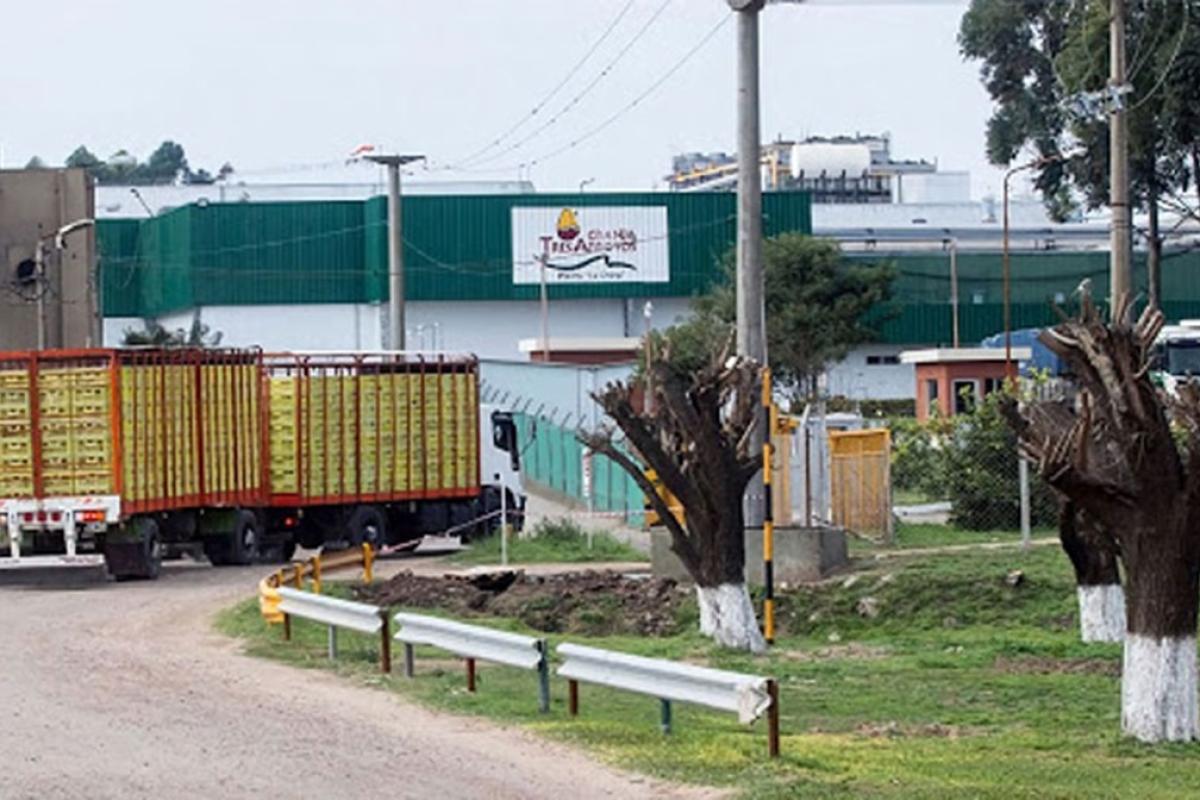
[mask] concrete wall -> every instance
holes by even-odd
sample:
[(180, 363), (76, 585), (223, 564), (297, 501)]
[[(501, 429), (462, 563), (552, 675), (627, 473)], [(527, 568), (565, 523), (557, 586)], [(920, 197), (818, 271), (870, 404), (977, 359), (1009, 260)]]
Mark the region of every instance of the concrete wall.
[[(233, 346), (259, 346), (269, 350), (373, 350), (382, 348), (382, 306), (365, 304), (313, 304), (309, 305), (217, 306), (202, 308), (200, 317), (212, 330), (223, 333), (222, 344)], [(518, 340), (541, 336), (540, 306), (537, 301), (411, 302), (406, 307), (409, 349), (471, 352), (483, 358), (528, 361), (528, 355), (519, 351)], [(558, 300), (550, 302), (549, 327), (551, 337), (603, 337), (640, 336), (644, 329), (643, 300), (598, 299), (594, 300)], [(656, 328), (671, 324), (688, 313), (688, 301), (683, 298), (655, 298), (653, 320)], [(143, 327), (140, 319), (112, 318), (105, 321), (105, 343), (119, 344), (125, 329)], [(158, 321), (170, 330), (190, 328), (193, 312), (189, 310), (166, 315)]]
[[(60, 227), (80, 219), (95, 217), (91, 184), (83, 170), (42, 169), (38, 170), (0, 170), (0, 349), (31, 349), (38, 345), (36, 299), (41, 295), (46, 309), (46, 346), (51, 347), (83, 347), (91, 343), (92, 325), (88, 294), (89, 274), (94, 264), (95, 242), (94, 229), (89, 227), (68, 235), (62, 252), (55, 251), (52, 236)], [(50, 236), (45, 258), (46, 283), (19, 286), (14, 279), (16, 266), (23, 260), (34, 258), (36, 242)]]
[[(776, 585), (792, 585), (820, 580), (848, 563), (847, 535), (841, 529), (820, 527), (781, 527), (776, 529), (774, 539), (773, 567)], [(653, 573), (657, 576), (673, 578), (682, 582), (690, 582), (690, 577), (677, 557), (670, 549), (670, 534), (662, 527), (651, 531), (651, 557)], [(745, 535), (746, 579), (750, 585), (762, 586), (764, 582), (762, 535), (762, 528), (748, 528)]]

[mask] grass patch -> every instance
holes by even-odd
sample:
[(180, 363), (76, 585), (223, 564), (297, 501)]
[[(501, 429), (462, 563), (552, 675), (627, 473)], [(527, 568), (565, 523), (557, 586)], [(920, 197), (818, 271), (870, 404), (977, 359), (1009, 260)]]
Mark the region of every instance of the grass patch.
[[(894, 546), (900, 548), (920, 548), (975, 544), (1011, 542), (1019, 542), (1021, 537), (1020, 530), (969, 530), (953, 526), (933, 523), (898, 523), (895, 530), (896, 538)], [(1055, 531), (1048, 529), (1033, 529), (1032, 534), (1033, 538), (1056, 535)]]
[[(508, 546), (508, 559), (510, 564), (645, 561), (647, 556), (603, 531), (593, 531), (589, 549), (587, 531), (569, 520), (544, 520), (535, 525), (525, 536), (510, 535)], [(501, 541), (498, 533), (472, 542), (469, 548), (454, 554), (450, 560), (455, 563), (468, 565), (499, 564), (501, 560)]]
[[(576, 743), (609, 762), (668, 779), (727, 787), (744, 798), (1175, 798), (1200, 795), (1199, 747), (1189, 746), (1143, 747), (1119, 740), (1119, 645), (1084, 645), (1078, 641), (1074, 584), (1069, 564), (1057, 547), (1032, 550), (978, 551), (883, 562), (826, 585), (783, 592), (779, 598), (780, 638), (771, 653), (763, 658), (718, 651), (692, 631), (666, 638), (550, 636), (552, 646), (567, 638), (604, 647), (776, 676), (781, 682), (783, 758), (768, 763), (763, 722), (741, 727), (732, 716), (684, 706), (675, 708), (675, 734), (665, 738), (657, 732), (657, 702), (650, 698), (583, 685), (579, 719), (565, 714), (565, 682), (552, 680), (552, 713), (538, 715), (534, 674), (482, 664), (478, 694), (467, 694), (462, 667), (445, 654), (418, 650), (416, 680), (377, 675), (377, 641), (342, 633), (342, 657), (335, 666), (326, 661), (324, 629), (298, 621), (293, 643), (281, 643), (279, 630), (264, 627), (252, 600), (221, 614), (219, 628), (243, 640), (248, 652), (305, 667), (333, 668), (350, 679), (396, 691), (438, 709), (525, 725), (549, 737)], [(857, 611), (865, 597), (875, 598), (879, 615), (865, 618)], [(513, 620), (491, 619), (476, 622), (523, 631)], [(1012, 587), (1005, 577), (1019, 569), (1024, 579)]]

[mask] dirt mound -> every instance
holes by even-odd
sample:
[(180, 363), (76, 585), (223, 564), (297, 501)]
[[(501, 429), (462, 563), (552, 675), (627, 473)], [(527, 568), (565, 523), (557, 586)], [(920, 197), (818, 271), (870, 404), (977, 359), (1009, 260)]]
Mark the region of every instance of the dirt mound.
[(531, 576), (521, 572), (507, 571), (468, 576), (448, 575), (440, 577), (421, 576), (406, 572), (398, 574), (384, 584), (365, 588), (360, 593), (364, 600), (378, 605), (417, 608), (434, 608), (456, 615), (478, 614), (514, 618), (537, 630), (552, 633), (574, 633), (592, 635), (611, 635), (615, 634), (665, 636), (679, 632), (681, 610), (691, 595), (671, 579), (630, 577), (612, 572), (581, 571), (547, 576)]

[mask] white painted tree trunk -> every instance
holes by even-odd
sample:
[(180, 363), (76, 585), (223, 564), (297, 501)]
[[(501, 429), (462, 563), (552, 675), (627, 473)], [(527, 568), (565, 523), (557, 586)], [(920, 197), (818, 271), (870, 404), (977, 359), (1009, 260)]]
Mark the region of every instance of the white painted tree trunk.
[(1122, 732), (1143, 742), (1188, 741), (1200, 738), (1200, 710), (1197, 693), (1197, 642), (1195, 636), (1177, 637), (1159, 637), (1130, 633), (1125, 640), (1122, 682)]
[(1081, 636), (1083, 642), (1120, 642), (1124, 640), (1126, 625), (1125, 598), (1123, 588), (1120, 584), (1077, 586)]
[(700, 616), (700, 629), (702, 634), (711, 637), (719, 644), (725, 647), (750, 651), (756, 654), (766, 652), (766, 643), (760, 631), (751, 599), (745, 583), (728, 583), (715, 587), (696, 587)]

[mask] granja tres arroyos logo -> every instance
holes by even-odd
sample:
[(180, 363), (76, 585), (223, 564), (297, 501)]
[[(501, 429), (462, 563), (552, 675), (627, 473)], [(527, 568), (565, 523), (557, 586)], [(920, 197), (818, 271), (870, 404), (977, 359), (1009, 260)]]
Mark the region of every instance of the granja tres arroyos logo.
[(581, 212), (570, 208), (563, 208), (558, 217), (554, 234), (540, 236), (541, 250), (539, 259), (547, 268), (563, 273), (576, 273), (600, 262), (607, 269), (637, 271), (637, 266), (620, 258), (620, 254), (634, 254), (638, 252), (638, 238), (635, 231), (627, 227), (584, 227), (580, 222)]

